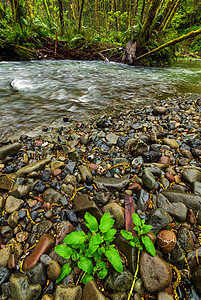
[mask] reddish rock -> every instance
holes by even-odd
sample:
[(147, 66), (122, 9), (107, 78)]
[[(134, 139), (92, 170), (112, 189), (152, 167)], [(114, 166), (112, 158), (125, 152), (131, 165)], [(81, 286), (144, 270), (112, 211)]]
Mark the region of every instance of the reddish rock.
[(41, 146), (43, 144), (43, 140), (35, 140), (34, 143), (35, 146)]
[(166, 173), (165, 176), (167, 180), (168, 178), (169, 182), (173, 183), (174, 181), (175, 183), (175, 179), (173, 175), (169, 173)]
[(169, 157), (167, 156), (162, 156), (159, 161), (160, 164), (163, 164), (168, 167), (170, 165), (171, 161)]
[(128, 190), (132, 190), (134, 193), (138, 191), (141, 187), (139, 184), (135, 183), (131, 184), (128, 188)]
[(70, 233), (74, 231), (75, 231), (75, 229), (73, 225), (68, 221), (63, 221), (59, 223), (58, 222), (56, 229), (56, 241), (55, 245), (58, 245), (62, 243), (64, 238)]
[(163, 253), (168, 253), (172, 251), (175, 248), (176, 242), (177, 241), (175, 233), (169, 230), (161, 230), (157, 236), (157, 242), (160, 249)]
[(188, 209), (187, 217), (186, 221), (190, 223), (191, 224), (196, 224), (197, 222), (196, 218), (192, 209)]
[(53, 172), (53, 176), (57, 176), (61, 174), (62, 170), (60, 169), (55, 169)]
[(32, 253), (28, 256), (26, 258), (23, 265), (23, 270), (26, 271), (37, 263), (39, 259), (42, 254), (49, 254), (50, 250), (53, 248), (55, 241), (55, 240), (53, 236), (49, 234), (43, 234), (36, 245)]
[(47, 202), (43, 204), (42, 207), (43, 208), (46, 210), (49, 210), (51, 206), (52, 205), (48, 202)]

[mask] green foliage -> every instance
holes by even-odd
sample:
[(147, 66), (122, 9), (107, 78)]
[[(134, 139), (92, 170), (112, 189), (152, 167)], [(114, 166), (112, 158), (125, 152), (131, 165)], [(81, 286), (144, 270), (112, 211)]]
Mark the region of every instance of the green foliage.
[(66, 259), (71, 259), (73, 262), (72, 266), (68, 263), (63, 266), (59, 277), (56, 282), (60, 282), (66, 275), (70, 274), (72, 267), (76, 265), (84, 272), (84, 276), (82, 277), (82, 281), (85, 285), (89, 280), (92, 280), (95, 273), (101, 279), (105, 278), (108, 272), (107, 265), (104, 260), (107, 259), (111, 263), (115, 270), (121, 273), (123, 272), (123, 267), (119, 253), (114, 247), (114, 244), (111, 244), (114, 239), (115, 239), (116, 229), (112, 228), (115, 221), (111, 218), (109, 213), (105, 213), (102, 217), (100, 221), (100, 225), (98, 225), (97, 219), (87, 212), (84, 217), (86, 226), (89, 230), (86, 234), (82, 231), (75, 231), (66, 236), (63, 241), (67, 245), (59, 245), (55, 247), (55, 251), (61, 256)]
[(150, 225), (145, 225), (145, 220), (141, 219), (136, 213), (133, 213), (132, 218), (133, 216), (133, 222), (136, 226), (134, 228), (135, 231), (137, 231), (137, 236), (133, 237), (132, 233), (125, 230), (121, 230), (121, 233), (123, 237), (129, 241), (129, 243), (132, 247), (136, 247), (140, 250), (143, 250), (143, 245), (147, 251), (153, 256), (155, 256), (155, 248), (151, 240), (146, 236), (143, 236), (147, 233), (152, 229), (152, 226)]

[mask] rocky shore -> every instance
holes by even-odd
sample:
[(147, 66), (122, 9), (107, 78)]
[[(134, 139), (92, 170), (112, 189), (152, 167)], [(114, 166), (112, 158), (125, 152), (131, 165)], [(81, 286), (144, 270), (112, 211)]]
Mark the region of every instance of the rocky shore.
[[(167, 101), (158, 101), (154, 105), (123, 112), (117, 116), (108, 117), (104, 116), (94, 122), (89, 123), (72, 121), (64, 117), (63, 126), (56, 128), (48, 127), (43, 129), (42, 134), (34, 138), (24, 135), (13, 141), (8, 140), (0, 141), (0, 299), (19, 300), (63, 300), (67, 299), (78, 300), (102, 300), (106, 299), (119, 300), (127, 299), (136, 268), (137, 252), (121, 235), (119, 231), (130, 227), (129, 209), (135, 211), (147, 224), (152, 225), (152, 230), (146, 234), (154, 242), (157, 256), (153, 257), (145, 251), (141, 251), (139, 269), (132, 299), (156, 299), (160, 300), (183, 299), (199, 300), (201, 293), (201, 138), (200, 104), (201, 106), (201, 97), (179, 98)], [(115, 222), (114, 226), (118, 231), (114, 242), (120, 254), (124, 267), (123, 273), (118, 273), (108, 263), (109, 273), (104, 280), (89, 281), (85, 286), (80, 283), (81, 270), (77, 267), (57, 285), (56, 280), (60, 275), (62, 266), (68, 261), (55, 252), (54, 247), (63, 243), (65, 236), (74, 231), (87, 230), (83, 218), (87, 211), (99, 220), (104, 213), (110, 213)]]

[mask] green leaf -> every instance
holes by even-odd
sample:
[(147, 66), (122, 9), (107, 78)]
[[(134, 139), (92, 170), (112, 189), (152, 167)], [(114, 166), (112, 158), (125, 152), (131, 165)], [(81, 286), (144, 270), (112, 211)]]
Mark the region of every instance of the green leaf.
[(132, 240), (133, 238), (133, 237), (132, 233), (125, 230), (121, 230), (121, 233), (124, 238), (128, 240)]
[(97, 232), (98, 230), (98, 223), (95, 217), (93, 217), (90, 213), (86, 212), (84, 216), (86, 226), (92, 231), (90, 232)]
[(99, 229), (100, 229), (102, 233), (106, 233), (114, 224), (115, 222), (116, 221), (112, 219), (109, 213), (104, 213), (104, 214), (101, 219), (100, 222)]
[(143, 225), (141, 229), (142, 233), (142, 234), (146, 234), (148, 232), (152, 229), (152, 226), (150, 225)]
[(136, 247), (136, 243), (132, 241), (129, 242), (129, 243), (132, 247)]
[(69, 259), (73, 252), (73, 250), (69, 247), (65, 245), (57, 245), (54, 249), (57, 254), (66, 259)]
[(97, 252), (95, 252), (93, 256), (95, 261), (97, 262), (101, 261), (101, 255)]
[(119, 253), (115, 248), (111, 247), (104, 253), (107, 258), (114, 268), (114, 269), (120, 273), (124, 272), (123, 271), (123, 267), (121, 259)]
[(97, 274), (100, 279), (104, 279), (108, 273), (108, 269), (104, 269), (102, 270)]
[(145, 219), (142, 219), (141, 222), (143, 226), (145, 223)]
[(93, 264), (91, 260), (85, 257), (81, 257), (79, 262), (78, 263), (78, 267), (89, 274), (92, 274), (93, 268)]
[(134, 224), (138, 226), (141, 226), (141, 220), (137, 213), (133, 213), (133, 216), (132, 214)]
[(142, 241), (146, 249), (151, 255), (155, 257), (156, 253), (155, 248), (152, 241), (148, 238), (150, 237), (144, 236), (146, 237), (142, 237)]
[(105, 241), (112, 240), (114, 237), (117, 231), (116, 229), (112, 228), (110, 229), (105, 233), (103, 233), (103, 236)]
[(105, 269), (107, 267), (105, 262), (103, 261), (99, 261), (101, 262), (97, 262), (96, 265), (97, 270)]
[(61, 269), (61, 273), (56, 281), (56, 283), (59, 283), (63, 278), (69, 274), (70, 274), (70, 273), (72, 269), (69, 265), (68, 263), (64, 265), (63, 265)]
[(102, 243), (104, 241), (102, 237), (101, 237), (99, 233), (95, 234), (97, 235), (91, 237), (89, 244), (89, 247), (87, 252), (85, 252), (89, 255), (87, 256), (92, 256), (94, 252), (98, 249), (100, 243)]
[(136, 225), (133, 229), (139, 232), (142, 230), (137, 226)]
[(69, 234), (64, 238), (63, 242), (67, 244), (81, 244), (85, 242), (87, 238), (87, 235), (82, 231), (74, 231)]
[(83, 284), (85, 284), (91, 280), (94, 280), (93, 276), (89, 275), (90, 274), (85, 274), (85, 276), (81, 279), (83, 280), (81, 280)]

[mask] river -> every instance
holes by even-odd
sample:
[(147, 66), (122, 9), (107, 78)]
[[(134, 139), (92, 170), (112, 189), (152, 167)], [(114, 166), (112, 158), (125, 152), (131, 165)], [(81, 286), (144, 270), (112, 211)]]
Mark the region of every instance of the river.
[(124, 110), (136, 108), (137, 106), (147, 104), (155, 100), (160, 100), (194, 94), (201, 94), (201, 60), (176, 62), (172, 67), (160, 68), (130, 67), (125, 65), (113, 63), (78, 61), (42, 61), (20, 62), (0, 62), (0, 137), (11, 136), (15, 133), (29, 130), (40, 125), (47, 125), (64, 116), (72, 116), (78, 120), (89, 119), (102, 114), (118, 112)]

